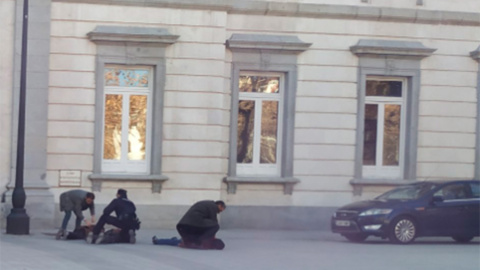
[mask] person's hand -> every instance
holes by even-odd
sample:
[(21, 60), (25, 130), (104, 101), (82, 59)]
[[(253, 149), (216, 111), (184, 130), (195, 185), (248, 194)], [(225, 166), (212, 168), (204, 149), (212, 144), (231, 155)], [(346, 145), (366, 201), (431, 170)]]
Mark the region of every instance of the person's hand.
[(94, 224), (95, 222), (95, 216), (91, 216), (91, 223)]
[(86, 218), (85, 220), (84, 220), (87, 226), (91, 226), (90, 220), (89, 222)]

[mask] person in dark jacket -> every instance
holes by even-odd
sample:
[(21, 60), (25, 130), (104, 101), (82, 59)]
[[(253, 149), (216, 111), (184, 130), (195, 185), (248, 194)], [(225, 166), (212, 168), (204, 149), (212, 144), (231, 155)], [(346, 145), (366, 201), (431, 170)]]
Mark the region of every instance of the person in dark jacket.
[[(117, 192), (116, 198), (108, 205), (105, 208), (102, 215), (93, 229), (92, 234), (92, 239), (91, 243), (95, 244), (99, 236), (99, 235), (105, 224), (110, 224), (120, 229), (120, 234), (121, 238), (125, 239), (129, 239), (130, 243), (134, 244), (136, 240), (135, 235), (135, 230), (139, 229), (140, 222), (139, 222), (135, 212), (136, 210), (134, 203), (127, 198), (127, 191), (123, 189), (119, 189)], [(109, 215), (115, 211), (116, 217)]]
[[(223, 201), (214, 201), (207, 200), (203, 201), (200, 201), (196, 203), (189, 209), (178, 223), (176, 227), (183, 241), (179, 245), (180, 247), (191, 248), (196, 248), (211, 249), (219, 239), (214, 238), (220, 227), (218, 223), (217, 216), (220, 213), (225, 210), (226, 206)], [(214, 248), (217, 249), (223, 249), (224, 245), (220, 248)]]
[[(95, 213), (94, 202), (95, 196), (93, 193), (82, 190), (77, 189), (65, 192), (60, 195), (60, 211), (64, 211), (65, 215), (60, 229), (59, 230), (56, 235), (57, 240), (61, 238), (66, 236), (66, 229), (73, 210), (76, 216), (76, 220), (75, 229), (80, 228), (82, 221), (86, 221), (85, 222), (88, 227), (90, 224), (95, 222)], [(88, 209), (86, 208), (90, 209), (91, 223), (83, 216), (82, 211)]]

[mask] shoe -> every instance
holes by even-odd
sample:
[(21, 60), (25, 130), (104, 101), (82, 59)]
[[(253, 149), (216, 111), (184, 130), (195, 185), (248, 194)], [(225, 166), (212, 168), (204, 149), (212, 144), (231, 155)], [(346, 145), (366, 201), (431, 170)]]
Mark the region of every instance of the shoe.
[(136, 240), (135, 232), (132, 228), (128, 233), (129, 233), (129, 241), (131, 244), (135, 244)]
[(152, 243), (155, 244), (156, 244), (156, 243), (158, 239), (156, 236), (153, 236), (152, 239)]
[(94, 235), (92, 235), (91, 244), (95, 244), (99, 236), (99, 235), (92, 234)]
[(57, 233), (55, 237), (56, 240), (58, 240), (65, 236), (65, 231), (64, 229), (60, 229)]

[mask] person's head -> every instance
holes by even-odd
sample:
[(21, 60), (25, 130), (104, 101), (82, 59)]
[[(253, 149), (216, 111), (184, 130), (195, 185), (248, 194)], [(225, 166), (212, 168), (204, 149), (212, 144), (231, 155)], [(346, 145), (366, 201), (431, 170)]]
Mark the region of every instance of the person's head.
[(220, 213), (226, 209), (226, 206), (224, 202), (220, 200), (216, 201), (215, 204), (216, 204), (218, 209), (218, 213)]
[(92, 204), (95, 198), (95, 197), (94, 193), (90, 192), (89, 191), (86, 195), (85, 200), (88, 205)]
[(127, 191), (123, 189), (118, 189), (117, 194), (117, 198), (127, 198)]

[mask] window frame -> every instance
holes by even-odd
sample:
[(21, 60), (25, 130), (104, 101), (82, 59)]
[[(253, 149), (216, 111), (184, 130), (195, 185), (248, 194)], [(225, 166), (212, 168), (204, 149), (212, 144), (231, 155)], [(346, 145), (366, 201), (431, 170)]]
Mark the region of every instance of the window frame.
[[(150, 172), (152, 148), (150, 146), (152, 142), (152, 121), (153, 109), (152, 105), (153, 93), (153, 86), (155, 83), (153, 79), (153, 67), (149, 66), (138, 66), (116, 65), (106, 65), (105, 68), (117, 68), (125, 70), (144, 69), (148, 70), (149, 83), (148, 87), (138, 87), (110, 86), (104, 85), (103, 94), (103, 110), (102, 119), (103, 123), (102, 136), (102, 151), (101, 155), (102, 159), (101, 170), (103, 174), (142, 174), (146, 175)], [(122, 95), (122, 127), (129, 127), (129, 111), (130, 97), (133, 95), (143, 95), (147, 96), (147, 114), (145, 146), (145, 159), (142, 161), (138, 161), (134, 160), (130, 161), (127, 159), (129, 142), (128, 144), (128, 132), (125, 136), (126, 131), (122, 131), (122, 139), (121, 148), (122, 156), (120, 160), (108, 160), (104, 159), (105, 127), (105, 118), (106, 112), (105, 104), (106, 96), (110, 94)]]
[[(377, 115), (377, 119), (382, 121), (382, 125), (377, 121), (376, 161), (376, 165), (364, 165), (362, 158), (363, 172), (363, 177), (372, 178), (403, 179), (403, 172), (405, 155), (406, 117), (406, 101), (408, 97), (408, 91), (407, 86), (408, 82), (407, 78), (386, 76), (367, 76), (365, 82), (366, 84), (368, 80), (383, 81), (393, 81), (402, 82), (402, 97), (389, 97), (367, 96), (365, 92), (365, 98), (364, 109), (367, 104), (373, 104), (378, 105), (379, 110)], [(399, 166), (386, 166), (382, 165), (383, 147), (384, 139), (383, 132), (385, 125), (384, 118), (385, 104), (395, 104), (401, 106), (400, 134), (399, 147)]]
[[(245, 100), (251, 100), (255, 102), (254, 131), (254, 141), (253, 145), (254, 161), (250, 164), (243, 164), (237, 162), (236, 169), (238, 175), (246, 176), (255, 175), (259, 176), (260, 175), (280, 177), (281, 175), (281, 165), (283, 133), (283, 114), (284, 112), (283, 99), (285, 88), (285, 77), (283, 73), (267, 72), (262, 72), (240, 71), (239, 77), (246, 76), (279, 77), (279, 89), (278, 93), (270, 93), (266, 94), (262, 93), (247, 93), (238, 91), (238, 101)], [(263, 101), (278, 101), (277, 134), (276, 162), (274, 165), (266, 164), (262, 165), (259, 160), (260, 153), (261, 121), (262, 107)], [(238, 123), (238, 108), (237, 110), (237, 125)]]
[[(419, 61), (408, 59), (401, 59), (393, 58), (388, 60), (379, 58), (366, 58), (360, 58), (358, 93), (358, 105), (357, 120), (355, 165), (354, 178), (351, 184), (403, 184), (416, 179), (417, 157), (418, 123), (419, 102), (420, 88), (420, 70)], [(405, 138), (403, 152), (403, 157), (402, 177), (390, 178), (385, 178), (380, 175), (376, 176), (365, 176), (363, 170), (363, 154), (365, 105), (366, 91), (366, 83), (367, 79), (372, 77), (397, 77), (406, 79), (406, 97), (404, 109), (405, 113), (405, 131)], [(406, 67), (401, 69), (387, 69), (386, 65), (400, 65)]]

